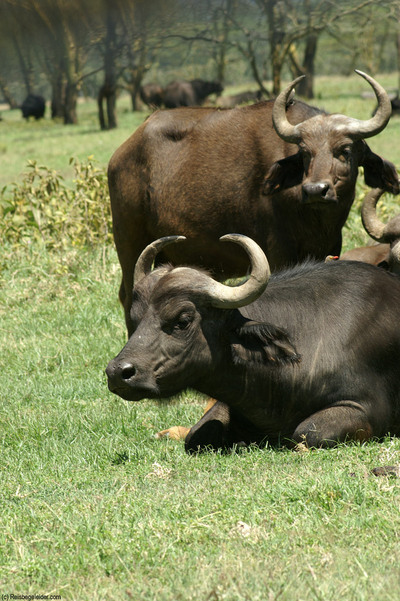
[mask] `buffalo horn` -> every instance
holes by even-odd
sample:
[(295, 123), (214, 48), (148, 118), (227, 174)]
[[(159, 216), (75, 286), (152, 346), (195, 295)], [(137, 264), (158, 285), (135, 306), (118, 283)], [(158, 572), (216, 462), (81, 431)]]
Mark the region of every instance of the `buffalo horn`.
[(346, 133), (354, 139), (359, 139), (371, 137), (377, 134), (385, 128), (390, 118), (392, 111), (390, 99), (384, 88), (370, 76), (359, 70), (355, 70), (355, 72), (365, 79), (370, 84), (374, 91), (378, 102), (378, 106), (375, 115), (368, 120), (349, 119), (349, 125), (346, 125)]
[(385, 191), (375, 187), (368, 192), (363, 202), (361, 212), (362, 221), (364, 228), (371, 238), (379, 242), (387, 242), (385, 234), (385, 225), (378, 217), (376, 211), (376, 206), (380, 198)]
[[(207, 298), (212, 306), (227, 309), (237, 308), (249, 304), (258, 298), (266, 288), (270, 274), (270, 269), (266, 256), (259, 246), (252, 239), (240, 234), (226, 234), (219, 239), (223, 242), (232, 242), (240, 245), (246, 252), (250, 260), (251, 270), (249, 277), (241, 284), (237, 286), (229, 286), (216, 281), (208, 277), (205, 285), (196, 288), (196, 292)], [(169, 236), (154, 241), (143, 250), (136, 263), (134, 274), (134, 286), (150, 272), (156, 255), (166, 246), (187, 239), (183, 236)], [(178, 268), (172, 272), (176, 273), (187, 268)]]
[(134, 280), (133, 284), (134, 286), (151, 271), (155, 259), (158, 253), (166, 246), (176, 242), (182, 241), (186, 239), (184, 236), (178, 236), (168, 236), (156, 240), (147, 246), (140, 255), (136, 263), (134, 273)]
[(285, 141), (293, 143), (299, 143), (301, 140), (301, 135), (299, 129), (299, 125), (294, 125), (289, 122), (286, 116), (286, 107), (290, 97), (295, 87), (305, 76), (304, 75), (297, 78), (288, 85), (277, 97), (274, 102), (272, 113), (272, 118), (274, 126), (279, 136)]
[(257, 299), (265, 289), (269, 280), (270, 272), (269, 264), (265, 255), (261, 248), (249, 237), (239, 234), (228, 234), (221, 237), (219, 241), (228, 242), (232, 242), (240, 245), (245, 250), (249, 257), (251, 266), (251, 271), (249, 277), (241, 284), (237, 286), (228, 286), (210, 278), (210, 282), (207, 286), (205, 292), (211, 303), (215, 307), (226, 309), (232, 309), (241, 307), (249, 304)]
[[(372, 87), (378, 101), (378, 107), (374, 116), (367, 120), (360, 120), (351, 118), (347, 118), (345, 123), (342, 122), (338, 125), (343, 133), (348, 135), (354, 139), (362, 139), (374, 136), (385, 128), (390, 118), (392, 110), (390, 100), (384, 88), (376, 81), (372, 77), (361, 71), (357, 70), (355, 72), (365, 79)], [(292, 82), (279, 94), (274, 103), (272, 114), (274, 126), (279, 136), (285, 141), (298, 144), (301, 140), (300, 124), (294, 125), (289, 122), (286, 116), (286, 108), (287, 102), (292, 91), (299, 82), (305, 76), (300, 76)]]

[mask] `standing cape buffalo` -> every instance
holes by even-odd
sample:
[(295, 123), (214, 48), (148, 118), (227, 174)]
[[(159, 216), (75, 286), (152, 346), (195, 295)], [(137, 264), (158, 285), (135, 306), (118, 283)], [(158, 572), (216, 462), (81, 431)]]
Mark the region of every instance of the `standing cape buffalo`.
[(143, 103), (144, 103), (152, 109), (156, 108), (160, 108), (163, 104), (163, 88), (159, 85), (155, 83), (149, 83), (140, 87), (140, 97)]
[(205, 272), (195, 268), (162, 266), (150, 271), (156, 253), (180, 236), (158, 240), (143, 251), (136, 265), (131, 313), (134, 331), (125, 347), (106, 367), (110, 390), (127, 400), (136, 401), (146, 398), (169, 397), (190, 387), (219, 400), (190, 431), (185, 441), (186, 450), (192, 451), (209, 446), (219, 448), (243, 441), (248, 444), (282, 440), (304, 442), (310, 446), (331, 446), (335, 442), (349, 439), (362, 440), (400, 432), (400, 278), (374, 266), (355, 262), (306, 263), (269, 277), (269, 266), (264, 253), (252, 240), (241, 235), (227, 235), (223, 239), (237, 242), (248, 252), (251, 264), (251, 275), (241, 286), (230, 287), (214, 280)]
[(29, 94), (22, 103), (20, 107), (22, 112), (22, 115), (27, 121), (31, 115), (37, 120), (43, 118), (45, 113), (45, 99), (39, 95)]
[(218, 245), (219, 236), (232, 231), (243, 233), (253, 239), (266, 251), (272, 270), (298, 262), (308, 257), (324, 259), (326, 255), (340, 255), (341, 231), (353, 202), (359, 166), (363, 166), (366, 184), (398, 194), (399, 181), (394, 165), (371, 151), (363, 139), (376, 135), (385, 127), (390, 117), (390, 101), (384, 89), (368, 75), (359, 72), (373, 87), (380, 106), (373, 119), (362, 121), (337, 114), (330, 115), (300, 102), (287, 102), (292, 90), (301, 78), (296, 79), (275, 100), (244, 107), (224, 110), (211, 108), (186, 108), (158, 111), (152, 114), (114, 154), (109, 163), (109, 184), (113, 221), (113, 233), (123, 275), (120, 293), (129, 334), (133, 330), (129, 314), (132, 301), (132, 286), (134, 266), (141, 251), (154, 239), (180, 232), (188, 238), (188, 243), (167, 248), (161, 259), (177, 264), (187, 263), (213, 269), (214, 275), (220, 279), (247, 272), (248, 260), (243, 250), (230, 244)]
[(163, 94), (163, 100), (166, 108), (189, 107), (196, 106), (200, 106), (208, 96), (214, 93), (219, 94), (223, 91), (223, 87), (219, 81), (205, 81), (201, 79), (195, 79), (190, 81), (176, 81), (172, 82), (165, 87)]

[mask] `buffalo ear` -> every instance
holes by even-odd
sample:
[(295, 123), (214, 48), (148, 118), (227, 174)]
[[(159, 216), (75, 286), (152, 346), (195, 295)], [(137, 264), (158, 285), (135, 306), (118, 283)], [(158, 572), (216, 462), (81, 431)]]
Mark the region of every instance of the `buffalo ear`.
[(372, 188), (380, 188), (392, 194), (399, 194), (400, 190), (399, 177), (394, 164), (387, 160), (372, 152), (370, 148), (365, 144), (364, 156), (362, 164), (364, 168), (364, 175), (365, 183)]
[(238, 364), (243, 363), (255, 363), (262, 364), (269, 363), (278, 364), (299, 362), (300, 357), (285, 331), (270, 324), (251, 321), (245, 322), (235, 329), (231, 338), (231, 345), (234, 362)]
[(302, 182), (304, 171), (302, 158), (299, 152), (295, 154), (277, 161), (272, 165), (264, 180), (262, 190), (264, 195), (269, 195), (287, 188), (295, 186)]

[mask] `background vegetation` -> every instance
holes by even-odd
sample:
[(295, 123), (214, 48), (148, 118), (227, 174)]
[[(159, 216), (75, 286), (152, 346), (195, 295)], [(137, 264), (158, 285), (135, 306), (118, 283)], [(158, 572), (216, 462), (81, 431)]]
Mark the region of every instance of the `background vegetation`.
[[(400, 58), (400, 0), (394, 0), (200, 0), (3, 0), (0, 5), (0, 91), (5, 103), (15, 107), (30, 93), (41, 93), (47, 99), (52, 117), (68, 124), (77, 124), (80, 110), (78, 100), (84, 96), (97, 99), (101, 129), (112, 129), (118, 125), (116, 106), (121, 90), (130, 93), (132, 109), (139, 108), (138, 90), (143, 82), (155, 81), (163, 85), (175, 79), (218, 79), (225, 85), (253, 84), (267, 95), (279, 93), (282, 78), (306, 74), (308, 79), (301, 83), (299, 92), (311, 99), (314, 95), (314, 75), (348, 75), (356, 67), (373, 75), (379, 72), (399, 72)], [(396, 78), (394, 89), (400, 87)]]
[[(16, 111), (5, 111), (2, 124), (2, 191), (0, 203), (0, 414), (1, 476), (0, 503), (0, 594), (56, 594), (69, 600), (262, 601), (397, 601), (400, 595), (400, 479), (372, 476), (371, 468), (400, 463), (400, 439), (301, 453), (271, 448), (226, 454), (185, 455), (182, 443), (154, 439), (155, 432), (175, 424), (192, 425), (201, 415), (204, 400), (190, 391), (171, 401), (130, 404), (108, 393), (104, 368), (125, 341), (125, 325), (117, 294), (121, 274), (111, 239), (105, 166), (113, 151), (147, 114), (131, 113), (129, 96), (121, 97), (120, 129), (100, 132), (96, 128), (96, 103), (87, 100), (80, 107), (80, 124), (69, 127), (52, 120), (24, 123)], [(326, 108), (361, 118), (370, 116), (374, 100), (360, 98), (366, 84), (354, 74), (351, 78), (316, 78), (316, 102)], [(393, 117), (386, 129), (369, 143), (374, 150), (400, 166), (399, 133), (400, 119)], [(361, 177), (356, 202), (345, 230), (345, 249), (365, 241), (358, 212), (364, 189)], [(384, 212), (398, 212), (398, 198), (384, 196)], [(387, 88), (395, 85), (396, 73), (377, 77)]]

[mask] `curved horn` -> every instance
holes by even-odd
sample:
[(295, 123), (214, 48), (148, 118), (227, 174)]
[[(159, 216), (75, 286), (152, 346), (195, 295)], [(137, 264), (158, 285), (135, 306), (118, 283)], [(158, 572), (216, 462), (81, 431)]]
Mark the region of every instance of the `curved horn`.
[(378, 102), (378, 107), (374, 116), (366, 121), (351, 118), (345, 128), (347, 133), (354, 139), (358, 139), (371, 137), (377, 134), (385, 128), (390, 118), (392, 111), (390, 99), (384, 88), (375, 80), (370, 76), (359, 70), (355, 70), (355, 72), (366, 80), (372, 86)]
[(277, 97), (274, 102), (272, 113), (272, 118), (275, 129), (278, 134), (284, 141), (294, 143), (300, 142), (301, 138), (299, 130), (299, 125), (294, 125), (289, 122), (286, 116), (286, 107), (290, 96), (296, 85), (306, 76), (302, 75), (290, 83)]
[(363, 202), (361, 212), (361, 217), (364, 228), (371, 238), (379, 242), (385, 242), (385, 234), (384, 236), (385, 225), (378, 217), (376, 213), (376, 207), (377, 203), (384, 192), (384, 190), (375, 187), (368, 192)]
[(156, 240), (147, 246), (140, 255), (136, 263), (134, 271), (134, 280), (133, 284), (134, 286), (151, 271), (152, 266), (156, 256), (166, 246), (176, 242), (182, 241), (187, 238), (183, 236), (168, 236)]
[[(363, 139), (374, 136), (385, 128), (390, 118), (392, 110), (390, 99), (384, 88), (375, 80), (370, 76), (359, 70), (354, 71), (366, 80), (372, 87), (376, 96), (378, 103), (377, 111), (373, 117), (365, 121), (352, 118), (347, 118), (347, 123), (341, 126), (342, 131), (350, 136), (354, 139)], [(272, 114), (272, 118), (274, 126), (278, 134), (283, 140), (293, 143), (299, 143), (301, 139), (300, 128), (301, 124), (293, 125), (288, 122), (286, 115), (286, 106), (290, 93), (298, 83), (304, 76), (301, 76), (288, 85), (277, 97), (274, 104)]]
[(251, 272), (248, 279), (239, 286), (228, 286), (216, 281), (212, 279), (206, 289), (206, 293), (210, 300), (212, 306), (225, 309), (230, 309), (242, 307), (256, 300), (266, 288), (270, 275), (270, 268), (266, 256), (259, 246), (251, 239), (246, 236), (239, 234), (228, 234), (221, 237), (219, 241), (228, 242), (232, 242), (240, 245), (245, 250), (249, 257), (251, 265)]

